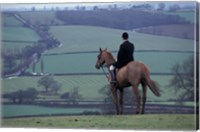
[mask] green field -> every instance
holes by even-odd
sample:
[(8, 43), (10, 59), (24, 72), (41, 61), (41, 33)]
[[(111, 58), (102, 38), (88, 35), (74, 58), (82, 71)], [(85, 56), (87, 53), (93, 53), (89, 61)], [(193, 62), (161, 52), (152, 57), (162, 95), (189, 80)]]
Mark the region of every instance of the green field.
[[(50, 32), (52, 32), (58, 40), (60, 40), (63, 45), (62, 47), (56, 48), (48, 51), (47, 54), (50, 53), (60, 53), (74, 51), (83, 51), (98, 50), (99, 47), (106, 48), (110, 50), (118, 50), (119, 48), (120, 43), (122, 43), (121, 37), (121, 33), (125, 31), (121, 30), (113, 29), (99, 27), (85, 26), (52, 26)], [(130, 31), (128, 31), (130, 37), (130, 41), (134, 43), (135, 45), (135, 49), (138, 50), (170, 50), (193, 51), (194, 49), (194, 43), (192, 40), (188, 40), (169, 37), (151, 35), (147, 34), (138, 33)]]
[[(73, 88), (78, 87), (79, 89), (80, 95), (81, 95), (83, 99), (98, 100), (102, 100), (103, 95), (99, 93), (99, 89), (100, 89), (105, 86), (108, 82), (105, 76), (97, 75), (86, 75), (84, 76), (54, 76), (55, 80), (62, 84), (62, 87), (59, 92), (60, 94), (66, 92), (70, 92)], [(38, 90), (45, 90), (41, 87), (37, 87), (37, 81), (38, 81), (40, 77), (17, 77), (19, 78), (8, 79), (4, 79), (2, 83), (2, 92), (5, 93), (17, 91), (21, 89), (26, 89), (30, 87), (34, 87)], [(159, 97), (154, 96), (150, 90), (148, 90), (148, 98), (146, 99), (153, 101), (166, 101), (170, 99), (176, 99), (178, 94), (175, 94), (173, 90), (167, 86), (169, 83), (170, 79), (172, 79), (172, 76), (152, 76), (152, 79), (156, 81), (160, 84), (160, 89), (164, 92), (160, 94), (163, 96)], [(57, 99), (60, 97), (56, 97)]]
[[(95, 69), (95, 65), (98, 53), (90, 53), (88, 54), (73, 54), (65, 55), (67, 54), (62, 55), (44, 56), (43, 55), (44, 68), (44, 72), (47, 73), (85, 73), (98, 72), (102, 72), (102, 71)], [(140, 61), (144, 63), (149, 67), (151, 72), (156, 73), (171, 73), (171, 67), (176, 63), (184, 61), (187, 57), (193, 56), (193, 53), (178, 53), (158, 52), (136, 52), (135, 54), (134, 52), (135, 60)], [(41, 72), (41, 62), (39, 62), (36, 66), (36, 72)], [(113, 56), (117, 57), (116, 52)], [(28, 70), (31, 71), (31, 68)]]
[[(23, 27), (22, 23), (15, 18), (15, 17), (10, 15), (2, 14), (2, 32), (1, 30), (2, 40), (3, 40), (1, 44), (2, 44), (2, 48), (3, 50), (18, 49), (22, 49), (28, 45), (32, 45), (34, 43), (32, 42), (37, 42), (39, 40), (39, 36), (36, 33), (36, 32), (28, 28)], [(31, 43), (25, 42), (23, 41), (28, 41)]]
[[(113, 29), (100, 27), (86, 26), (72, 26), (60, 25), (62, 22), (55, 18), (55, 12), (19, 12), (20, 15), (33, 23), (42, 23), (51, 22), (58, 26), (50, 26), (50, 31), (62, 44), (62, 46), (46, 51), (43, 56), (45, 73), (81, 73), (102, 72), (95, 69), (95, 65), (97, 53), (84, 54), (58, 54), (61, 53), (80, 51), (98, 51), (99, 47), (106, 48), (109, 50), (118, 50), (121, 42), (122, 44), (121, 35), (124, 30)], [(3, 126), (14, 126), (18, 127), (22, 126), (33, 127), (63, 127), (67, 128), (71, 127), (78, 128), (109, 128), (140, 129), (194, 129), (194, 123), (192, 115), (147, 115), (145, 116), (106, 116), (70, 117), (27, 118), (13, 119), (7, 119), (3, 120)], [(194, 48), (194, 41), (190, 40), (182, 39), (138, 33), (133, 31), (127, 31), (130, 36), (130, 41), (134, 43), (135, 46), (135, 50), (158, 50), (191, 51), (191, 53), (169, 52), (135, 52), (135, 60), (141, 61), (148, 65), (151, 71), (155, 73), (171, 73), (170, 67), (178, 62), (181, 62), (193, 54)], [(44, 99), (55, 100), (59, 100), (62, 93), (73, 91), (71, 90), (78, 87), (82, 100), (86, 100), (99, 101), (103, 100), (103, 95), (99, 93), (99, 89), (105, 86), (108, 82), (105, 76), (99, 75), (84, 75), (82, 76), (54, 76), (56, 81), (62, 84), (57, 96), (42, 97)], [(19, 42), (3, 42), (3, 49), (19, 48), (21, 49), (31, 43), (21, 43), (18, 41), (30, 41), (37, 42), (40, 38), (33, 30), (21, 26), (20, 24), (15, 18), (6, 16), (3, 22), (5, 26), (2, 27), (2, 40), (17, 41)], [(29, 88), (33, 87), (42, 92), (44, 89), (36, 84), (40, 77), (16, 77), (16, 78), (2, 79), (2, 93), (7, 93)], [(177, 99), (179, 93), (175, 95), (174, 91), (167, 86), (170, 80), (174, 76), (155, 75), (151, 78), (160, 84), (160, 88), (163, 92), (160, 98), (154, 96), (150, 90), (148, 90), (148, 101), (152, 101), (153, 104), (156, 101), (163, 101), (165, 105), (169, 99)], [(17, 110), (23, 115), (30, 114), (39, 114), (36, 112), (41, 112), (45, 114), (49, 112), (61, 113), (65, 110), (58, 109), (54, 110), (39, 108), (34, 106), (23, 107)], [(4, 117), (10, 113), (14, 114), (19, 114), (14, 111), (16, 107), (12, 105), (9, 107), (5, 106), (7, 110), (3, 113)], [(40, 73), (40, 61), (36, 66), (36, 72)], [(49, 53), (54, 53), (59, 55), (48, 56)], [(77, 109), (71, 109), (70, 111), (76, 112), (76, 110), (80, 113)], [(97, 120), (94, 124), (89, 121)], [(30, 67), (27, 71), (32, 71)], [(39, 95), (40, 100), (43, 95)], [(183, 122), (175, 123), (180, 120)], [(74, 122), (75, 118), (79, 120)], [(24, 110), (28, 109), (31, 111), (25, 111)], [(126, 123), (122, 120), (126, 119)], [(84, 126), (84, 120), (86, 124)]]
[[(62, 42), (63, 46), (58, 48), (53, 49), (47, 52), (47, 54), (50, 53), (73, 52), (74, 51), (89, 51), (93, 50), (97, 51), (101, 47), (106, 48), (106, 47), (110, 50), (118, 50), (119, 46), (121, 42), (121, 37), (122, 30), (118, 30), (105, 28), (85, 26), (55, 26), (51, 28), (51, 32)], [(44, 56), (44, 73), (68, 73), (103, 72), (101, 71), (97, 71), (94, 66), (95, 66), (97, 53), (90, 54), (78, 54), (64, 55)], [(131, 41), (133, 41), (137, 50), (167, 50), (194, 51), (194, 45), (192, 40), (179, 39), (175, 38), (150, 35), (133, 32), (129, 32), (130, 34)], [(58, 82), (62, 83), (62, 87), (59, 93), (63, 93), (69, 91), (75, 87), (80, 87), (80, 94), (85, 98), (101, 98), (101, 95), (97, 91), (108, 83), (104, 76), (55, 76), (55, 78)], [(135, 52), (135, 60), (141, 61), (149, 66), (151, 72), (164, 73), (171, 73), (170, 69), (175, 63), (180, 62), (186, 59), (194, 53), (183, 53), (161, 52)], [(34, 87), (39, 90), (43, 89), (37, 86), (37, 81), (40, 77), (18, 77), (20, 78), (6, 79), (3, 80), (3, 85), (2, 89), (4, 93), (15, 91), (22, 89), (26, 89), (30, 87)], [(165, 101), (169, 99), (173, 99), (177, 97), (173, 92), (173, 90), (168, 90), (165, 86), (169, 84), (169, 80), (173, 77), (171, 76), (153, 76), (153, 78), (161, 85), (161, 89), (165, 91), (165, 92), (161, 98), (155, 98), (149, 91), (150, 96), (149, 97), (150, 100), (159, 100)], [(38, 63), (36, 67), (36, 72), (40, 72), (40, 63)], [(21, 39), (26, 39), (20, 34)], [(10, 32), (17, 28), (11, 28)]]
[(196, 15), (195, 17), (196, 13), (197, 12), (191, 11), (180, 11), (176, 12), (163, 12), (164, 14), (177, 15), (178, 15), (184, 18), (188, 21), (193, 22), (191, 23), (196, 23), (195, 19), (196, 21)]
[(22, 23), (12, 16), (7, 15), (3, 14), (2, 13), (1, 19), (2, 17), (2, 25), (5, 26), (22, 26)]
[(33, 43), (28, 43), (14, 42), (2, 42), (2, 49), (4, 50), (17, 49), (22, 49), (29, 45), (33, 45)]
[(28, 28), (22, 27), (2, 27), (2, 39), (5, 40), (20, 41), (32, 41), (37, 42), (35, 41), (39, 40), (39, 36), (32, 30)]
[(70, 108), (52, 107), (48, 107), (33, 105), (16, 105), (12, 104), (14, 105), (3, 105), (2, 108), (2, 113), (3, 117), (7, 117), (20, 116), (25, 116), (23, 115), (29, 116), (40, 115), (44, 115), (61, 114), (79, 114), (84, 112), (87, 111), (93, 112), (100, 111), (100, 109), (96, 108)]
[(158, 114), (154, 114), (152, 115), (138, 115), (108, 116), (65, 116), (59, 117), (61, 116), (53, 117), (36, 117), (30, 118), (8, 119), (3, 119), (2, 122), (2, 126), (5, 127), (18, 127), (33, 128), (31, 127), (38, 128), (74, 128), (101, 129), (121, 129), (119, 130), (125, 129), (132, 130), (130, 129), (139, 130), (195, 130), (195, 116), (191, 114), (183, 114), (185, 115), (179, 114), (164, 114), (166, 115)]
[(33, 11), (29, 12), (19, 12), (19, 16), (20, 15), (25, 19), (29, 21), (33, 24), (38, 24), (36, 23), (45, 24), (63, 24), (63, 22), (56, 18), (55, 13), (57, 12), (53, 11)]

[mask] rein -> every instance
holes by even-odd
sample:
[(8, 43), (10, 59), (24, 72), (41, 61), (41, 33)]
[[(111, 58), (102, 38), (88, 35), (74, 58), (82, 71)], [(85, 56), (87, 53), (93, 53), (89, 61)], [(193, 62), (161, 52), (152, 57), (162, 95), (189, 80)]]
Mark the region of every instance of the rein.
[(108, 76), (105, 71), (102, 65), (101, 67), (102, 69), (104, 74), (108, 80)]

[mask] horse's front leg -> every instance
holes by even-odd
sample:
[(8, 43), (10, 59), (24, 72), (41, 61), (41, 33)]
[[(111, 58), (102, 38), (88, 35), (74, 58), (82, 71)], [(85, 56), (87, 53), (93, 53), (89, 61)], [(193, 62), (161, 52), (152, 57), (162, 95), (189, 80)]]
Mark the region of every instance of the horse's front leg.
[(111, 85), (111, 89), (112, 97), (114, 103), (116, 107), (116, 110), (117, 114), (116, 112), (117, 116), (120, 112), (119, 111), (119, 103), (118, 99), (117, 90), (115, 86)]
[(120, 114), (123, 114), (123, 95), (124, 93), (123, 89), (120, 89), (120, 97), (119, 101), (120, 105)]

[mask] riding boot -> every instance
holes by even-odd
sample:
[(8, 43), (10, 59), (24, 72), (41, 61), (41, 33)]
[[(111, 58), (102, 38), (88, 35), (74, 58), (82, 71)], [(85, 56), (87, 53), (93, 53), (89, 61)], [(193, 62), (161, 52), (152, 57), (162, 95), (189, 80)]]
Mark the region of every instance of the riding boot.
[(110, 71), (111, 75), (111, 82), (109, 83), (114, 84), (116, 83), (116, 73), (115, 69)]

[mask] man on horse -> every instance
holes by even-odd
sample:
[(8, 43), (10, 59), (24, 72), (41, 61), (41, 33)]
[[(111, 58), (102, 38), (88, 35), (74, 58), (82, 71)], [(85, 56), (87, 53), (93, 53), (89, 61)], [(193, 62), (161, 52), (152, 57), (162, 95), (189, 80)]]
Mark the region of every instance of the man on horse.
[(123, 42), (120, 46), (117, 57), (117, 62), (116, 62), (109, 67), (109, 69), (111, 73), (111, 79), (112, 79), (110, 83), (113, 84), (117, 83), (116, 82), (116, 68), (120, 69), (121, 68), (127, 64), (132, 61), (134, 61), (133, 52), (134, 54), (134, 48), (135, 50), (134, 44), (133, 44), (128, 40), (129, 36), (127, 32), (124, 32), (122, 35)]

